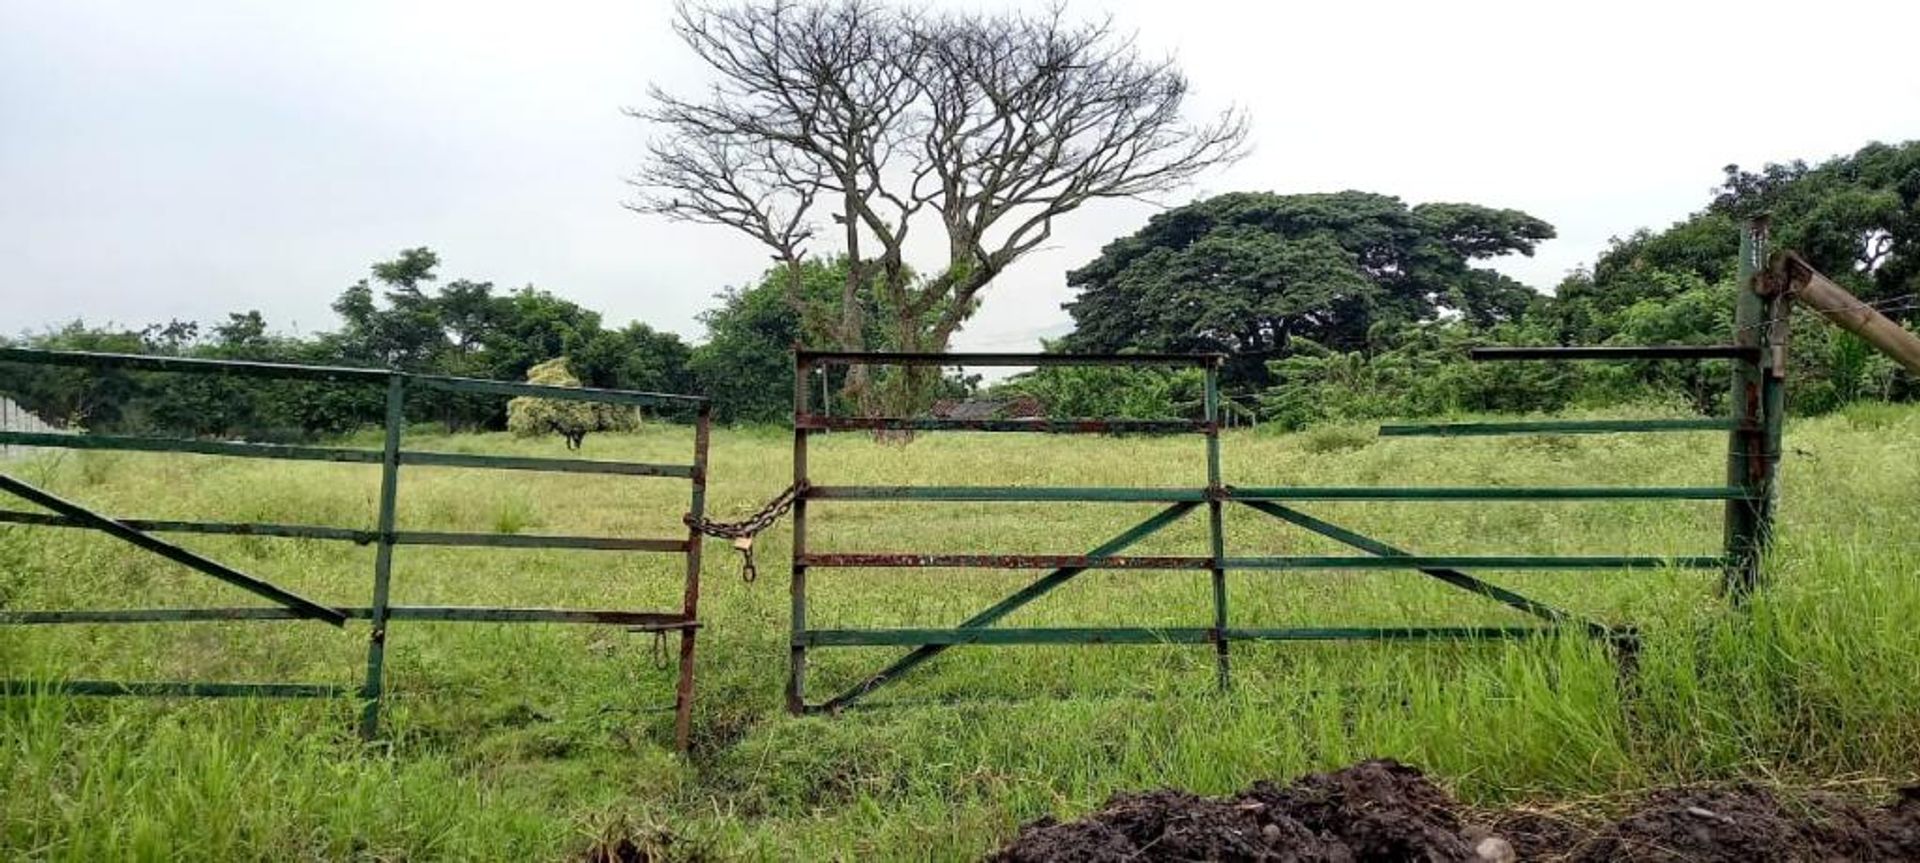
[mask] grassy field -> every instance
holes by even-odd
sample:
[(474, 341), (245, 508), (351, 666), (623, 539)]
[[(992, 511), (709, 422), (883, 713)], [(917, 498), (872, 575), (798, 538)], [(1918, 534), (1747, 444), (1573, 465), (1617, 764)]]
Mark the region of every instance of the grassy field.
[[(578, 855), (599, 837), (629, 835), (676, 855), (784, 859), (977, 857), (1037, 816), (1081, 813), (1117, 790), (1172, 785), (1212, 794), (1380, 754), (1420, 764), (1477, 804), (1565, 800), (1689, 781), (1747, 777), (1788, 784), (1910, 782), (1920, 767), (1920, 408), (1866, 407), (1790, 425), (1773, 585), (1744, 614), (1728, 610), (1705, 572), (1493, 573), (1493, 580), (1601, 619), (1639, 624), (1646, 639), (1633, 697), (1624, 697), (1607, 652), (1580, 640), (1518, 644), (1235, 645), (1236, 688), (1217, 693), (1208, 647), (957, 648), (840, 718), (789, 719), (781, 710), (788, 618), (784, 526), (762, 539), (763, 579), (743, 585), (724, 542), (708, 546), (695, 756), (685, 763), (670, 752), (671, 673), (653, 663), (651, 639), (606, 627), (397, 623), (390, 639), (391, 747), (366, 749), (350, 732), (356, 706), (343, 702), (17, 698), (0, 703), (0, 857), (11, 859), (552, 859)], [(1336, 428), (1297, 435), (1232, 432), (1224, 443), (1226, 477), (1239, 485), (1720, 484), (1725, 437), (1711, 433), (1464, 440), (1383, 439)], [(6, 629), (0, 636), (0, 676), (359, 682), (366, 629), (285, 623)], [(98, 509), (123, 515), (371, 525), (379, 472), (368, 467), (79, 452), (8, 468)], [(1716, 503), (1315, 503), (1301, 508), (1422, 553), (1716, 553), (1721, 526)], [(1199, 439), (932, 435), (903, 448), (836, 434), (813, 450), (817, 483), (1200, 485), (1205, 474)], [(684, 507), (684, 482), (409, 468), (401, 480), (401, 528), (673, 536)], [(395, 602), (665, 608), (678, 602), (677, 557), (403, 547), (396, 553)], [(815, 508), (814, 549), (1081, 552), (1150, 513), (1151, 504), (840, 504)], [(0, 608), (245, 604), (248, 597), (95, 536), (0, 527)], [(1411, 573), (1261, 572), (1230, 577), (1235, 626), (1517, 624), (1525, 618)], [(949, 626), (1037, 575), (1029, 572), (838, 570), (814, 573), (814, 626)], [(1007, 620), (1007, 625), (1208, 625), (1210, 589), (1202, 573), (1092, 572)], [(185, 537), (184, 543), (331, 603), (367, 605), (372, 551), (346, 543)], [(787, 434), (748, 430), (716, 434), (712, 494), (715, 517), (741, 517), (787, 484)], [(1259, 514), (1229, 510), (1230, 555), (1344, 553)], [(688, 430), (662, 427), (587, 440), (587, 458), (684, 459)], [(821, 698), (883, 664), (897, 649), (816, 650), (811, 692)], [(559, 442), (419, 435), (413, 448), (560, 455)], [(1139, 553), (1205, 554), (1204, 519), (1199, 513), (1136, 549)]]

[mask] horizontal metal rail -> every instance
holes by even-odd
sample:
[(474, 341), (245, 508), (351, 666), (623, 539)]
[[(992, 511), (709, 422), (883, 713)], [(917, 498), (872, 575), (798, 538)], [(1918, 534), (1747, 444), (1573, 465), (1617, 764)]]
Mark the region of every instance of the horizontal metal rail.
[(571, 459), (414, 451), (403, 451), (400, 455), (401, 465), (451, 467), (567, 473), (582, 473), (633, 476), (691, 478), (693, 466)]
[(38, 694), (76, 696), (209, 697), (271, 697), (294, 698), (307, 697), (322, 698), (343, 696), (355, 692), (355, 688), (335, 685), (295, 683), (172, 682), (73, 680), (25, 681), (19, 680), (0, 680), (0, 696), (26, 696)]
[[(379, 539), (376, 531), (326, 526), (291, 524), (194, 521), (130, 518), (115, 517), (116, 521), (136, 530), (153, 533), (176, 533), (346, 541), (358, 544), (369, 544)], [(49, 527), (92, 529), (90, 524), (58, 515), (14, 510), (0, 510), (0, 523), (7, 523)]]
[[(379, 464), (384, 456), (380, 450), (170, 438), (22, 432), (0, 432), (0, 443), (51, 448), (180, 453), (234, 457), (372, 464)], [(693, 466), (569, 459), (419, 451), (402, 451), (400, 458), (403, 465), (548, 472), (691, 478)]]
[(886, 417), (862, 417), (806, 415), (795, 418), (796, 428), (809, 431), (876, 430), (1011, 432), (1074, 434), (1206, 432), (1211, 424), (1200, 420), (1163, 419), (1157, 420), (1124, 419), (977, 419)]
[(0, 348), (0, 362), (142, 371), (169, 372), (341, 383), (385, 383), (397, 375), (411, 384), (446, 391), (513, 396), (533, 396), (543, 398), (641, 406), (697, 405), (706, 401), (705, 397), (660, 393), (549, 385), (411, 373), (380, 369), (186, 357), (8, 348)]
[(828, 568), (941, 568), (1048, 569), (1072, 568), (1081, 569), (1152, 569), (1156, 570), (1209, 569), (1213, 558), (1202, 556), (1144, 556), (1122, 555), (1100, 556), (1051, 554), (959, 554), (883, 553), (809, 553), (798, 556), (798, 562), (803, 566)]
[(1481, 361), (1552, 360), (1634, 360), (1679, 359), (1695, 360), (1728, 359), (1755, 361), (1760, 357), (1759, 347), (1736, 345), (1667, 345), (1663, 346), (1549, 346), (1527, 347), (1484, 347), (1470, 349), (1470, 359)]
[(802, 495), (809, 500), (887, 501), (904, 500), (962, 502), (1034, 502), (1057, 501), (1086, 502), (1200, 502), (1209, 499), (1204, 488), (1043, 487), (951, 486), (809, 486)]
[(807, 630), (803, 635), (804, 646), (815, 647), (962, 645), (1197, 644), (1221, 641), (1316, 641), (1361, 640), (1397, 641), (1531, 638), (1562, 633), (1584, 633), (1581, 629), (1546, 626), (1504, 627), (1461, 627), (1390, 627), (1242, 628), (1215, 629), (1194, 627), (1078, 627), (926, 629), (914, 628), (861, 630), (839, 629)]
[(1397, 424), (1380, 426), (1378, 433), (1382, 436), (1481, 436), (1547, 434), (1585, 434), (1699, 431), (1727, 431), (1737, 429), (1739, 424), (1735, 418), (1685, 418), (1681, 419), (1616, 419), (1596, 420)]
[(0, 443), (52, 448), (154, 452), (169, 452), (251, 458), (379, 464), (384, 454), (377, 450), (186, 439), (88, 434), (67, 434), (20, 432), (0, 432)]
[[(681, 613), (644, 611), (444, 606), (389, 606), (388, 618), (450, 622), (540, 622), (606, 624), (668, 629), (699, 626)], [(0, 625), (40, 625), (271, 621), (301, 619), (288, 609), (260, 606), (241, 607), (122, 609), (35, 611), (16, 610), (0, 611)], [(373, 610), (368, 607), (343, 607), (336, 610), (349, 619), (370, 619)]]
[(1376, 501), (1504, 500), (1509, 501), (1547, 500), (1744, 500), (1752, 496), (1750, 490), (1734, 487), (1518, 487), (1304, 487), (1229, 487), (1225, 492), (1227, 499), (1243, 501), (1267, 500)]
[[(652, 552), (685, 552), (687, 540), (614, 537), (423, 531), (399, 531), (394, 534), (394, 544), (403, 545)], [(304, 539), (349, 542), (364, 545), (379, 541), (378, 531), (325, 526), (273, 523), (247, 523), (119, 518), (115, 520), (136, 530), (147, 532)], [(61, 515), (0, 509), (0, 522), (60, 528), (91, 528), (88, 524)]]
[(1687, 569), (1721, 568), (1727, 562), (1724, 556), (1605, 556), (1452, 555), (1408, 555), (1404, 556), (1299, 556), (1231, 557), (1222, 559), (1224, 568), (1239, 570), (1281, 570), (1304, 569), (1334, 570), (1457, 569), (1539, 570), (1680, 568)]
[(1733, 500), (1749, 498), (1748, 490), (1731, 487), (1393, 487), (1389, 486), (1325, 487), (1304, 486), (1260, 487), (1226, 487), (1214, 495), (1201, 488), (926, 486), (811, 486), (802, 493), (810, 500), (984, 502), (1194, 502), (1214, 499), (1244, 501), (1271, 500), (1371, 501), (1530, 500)]
[[(1221, 558), (1221, 568), (1232, 570), (1384, 570), (1446, 568), (1520, 570), (1566, 570), (1676, 568), (1702, 569), (1723, 567), (1727, 561), (1723, 556), (1606, 556), (1452, 555), (1350, 556), (1270, 556)], [(1098, 556), (1042, 554), (964, 554), (883, 552), (875, 553), (807, 553), (797, 559), (804, 566), (826, 568), (896, 568), (1083, 569), (1202, 570), (1212, 568), (1214, 558), (1201, 556)]]
[(1077, 366), (1100, 365), (1131, 366), (1184, 366), (1203, 367), (1220, 362), (1222, 357), (1216, 354), (1150, 353), (1111, 354), (1009, 353), (940, 353), (818, 351), (801, 350), (796, 353), (799, 364), (915, 365), (949, 367), (954, 366)]

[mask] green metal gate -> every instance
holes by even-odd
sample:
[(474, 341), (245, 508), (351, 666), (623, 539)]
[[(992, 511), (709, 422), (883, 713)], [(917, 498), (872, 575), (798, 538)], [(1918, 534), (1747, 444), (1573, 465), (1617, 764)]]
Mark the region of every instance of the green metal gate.
[[(1727, 592), (1737, 599), (1754, 586), (1768, 529), (1781, 430), (1784, 317), (1777, 299), (1759, 295), (1753, 275), (1765, 238), (1760, 225), (1743, 238), (1741, 293), (1734, 343), (1708, 346), (1511, 348), (1475, 351), (1479, 361), (1552, 360), (1732, 360), (1733, 415), (1720, 418), (1550, 421), (1386, 426), (1383, 436), (1463, 436), (1727, 430), (1729, 434), (1727, 485), (1703, 487), (1245, 487), (1226, 484), (1221, 473), (1218, 374), (1221, 357), (1206, 355), (917, 354), (801, 351), (796, 356), (793, 480), (799, 495), (794, 506), (788, 708), (792, 713), (831, 712), (847, 706), (956, 645), (1100, 644), (1206, 644), (1214, 649), (1220, 686), (1229, 684), (1231, 643), (1238, 641), (1513, 639), (1567, 632), (1606, 640), (1628, 654), (1638, 646), (1634, 631), (1581, 617), (1470, 574), (1470, 570), (1619, 570), (1664, 567), (1723, 570)], [(1085, 434), (1124, 432), (1187, 433), (1203, 436), (1208, 483), (1202, 488), (945, 486), (848, 486), (815, 483), (808, 466), (808, 440), (823, 430), (891, 430)], [(808, 379), (814, 369), (833, 365), (954, 366), (1044, 366), (1105, 365), (1199, 367), (1204, 375), (1203, 415), (1199, 420), (862, 418), (818, 416), (809, 407)], [(1725, 545), (1719, 554), (1688, 556), (1423, 555), (1304, 512), (1298, 504), (1319, 501), (1616, 501), (1624, 500), (1725, 501)], [(857, 501), (1111, 503), (1160, 503), (1166, 508), (1083, 554), (840, 553), (811, 548), (807, 535), (811, 507)], [(1459, 626), (1255, 628), (1229, 626), (1226, 572), (1234, 570), (1410, 570), (1529, 615), (1540, 623), (1516, 628)], [(942, 628), (816, 629), (807, 625), (809, 569), (942, 567), (1046, 570), (1044, 575), (953, 627)], [(1095, 568), (1209, 571), (1212, 590), (1211, 619), (1189, 627), (1005, 628), (998, 620)], [(1361, 552), (1350, 556), (1228, 556), (1222, 512), (1229, 504), (1246, 507)], [(822, 703), (807, 701), (807, 659), (813, 648), (897, 645), (910, 651)], [(1132, 556), (1128, 547), (1204, 507), (1208, 522), (1209, 554), (1194, 556)]]
[[(295, 380), (345, 386), (385, 387), (384, 447), (379, 450), (186, 439), (0, 431), (0, 444), (55, 448), (156, 452), (379, 465), (382, 470), (376, 527), (157, 520), (104, 515), (0, 472), (0, 490), (43, 508), (46, 512), (0, 510), (0, 522), (98, 531), (200, 573), (239, 587), (273, 603), (269, 606), (92, 610), (0, 610), (0, 625), (111, 624), (313, 620), (341, 627), (349, 620), (367, 620), (370, 630), (364, 683), (356, 689), (312, 683), (150, 682), (75, 680), (44, 682), (0, 681), (0, 696), (40, 691), (84, 695), (329, 697), (355, 693), (365, 702), (359, 729), (366, 738), (378, 734), (384, 689), (385, 646), (392, 622), (400, 620), (515, 623), (532, 622), (620, 625), (639, 632), (679, 633), (679, 661), (675, 700), (675, 743), (684, 751), (689, 738), (698, 611), (701, 538), (695, 533), (668, 538), (501, 534), (397, 530), (396, 512), (402, 466), (427, 466), (677, 479), (689, 482), (689, 517), (703, 514), (710, 424), (709, 403), (701, 397), (619, 390), (563, 387), (352, 368), (149, 356), (0, 348), (0, 363)], [(681, 555), (685, 559), (683, 601), (677, 610), (642, 610), (391, 605), (388, 598), (395, 547), (407, 545), (519, 549), (562, 549)], [(401, 448), (406, 394), (422, 390), (508, 397), (523, 396), (630, 406), (689, 409), (695, 412), (693, 452), (688, 463), (676, 464), (411, 451)], [(369, 606), (332, 608), (155, 536), (166, 533), (299, 538), (375, 545)]]

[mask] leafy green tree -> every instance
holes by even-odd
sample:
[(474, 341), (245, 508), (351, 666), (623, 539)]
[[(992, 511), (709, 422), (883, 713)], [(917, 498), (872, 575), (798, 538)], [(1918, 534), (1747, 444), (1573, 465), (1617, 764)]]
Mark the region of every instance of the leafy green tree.
[(1338, 351), (1363, 350), (1376, 327), (1398, 327), (1456, 314), (1478, 327), (1511, 320), (1523, 313), (1535, 296), (1525, 286), (1471, 262), (1513, 253), (1531, 254), (1538, 243), (1555, 235), (1550, 225), (1525, 213), (1466, 204), (1427, 204), (1411, 207), (1391, 196), (1352, 191), (1328, 194), (1231, 193), (1155, 215), (1140, 231), (1109, 244), (1095, 260), (1067, 275), (1078, 296), (1066, 306), (1076, 323), (1064, 346), (1081, 351), (1147, 350), (1220, 352), (1231, 355), (1224, 381), (1235, 388), (1257, 388), (1270, 382), (1267, 361), (1287, 355), (1298, 338)]

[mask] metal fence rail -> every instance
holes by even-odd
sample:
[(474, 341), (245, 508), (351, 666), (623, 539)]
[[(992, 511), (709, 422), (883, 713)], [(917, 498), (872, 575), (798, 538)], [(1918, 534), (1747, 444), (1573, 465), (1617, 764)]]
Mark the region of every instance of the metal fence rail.
[[(675, 697), (675, 741), (683, 751), (689, 742), (699, 595), (700, 536), (692, 531), (673, 537), (515, 535), (446, 531), (402, 531), (395, 525), (401, 468), (423, 466), (675, 479), (689, 482), (688, 513), (697, 520), (704, 510), (711, 409), (704, 397), (481, 380), (368, 369), (118, 354), (0, 348), (0, 363), (297, 380), (345, 386), (385, 385), (384, 445), (380, 450), (182, 439), (0, 430), (0, 445), (174, 453), (378, 465), (382, 472), (376, 525), (371, 529), (325, 525), (143, 519), (105, 515), (1, 473), (0, 490), (48, 511), (0, 510), (0, 523), (98, 531), (269, 600), (271, 606), (85, 610), (0, 610), (0, 625), (111, 624), (318, 620), (336, 625), (365, 620), (370, 628), (364, 683), (353, 691), (364, 701), (359, 731), (369, 738), (378, 733), (385, 690), (385, 645), (393, 620), (512, 623), (531, 622), (618, 625), (640, 632), (679, 633), (679, 663)], [(564, 549), (681, 555), (685, 563), (681, 607), (676, 610), (578, 609), (393, 605), (389, 600), (394, 549), (403, 545), (515, 549)], [(694, 410), (694, 449), (687, 464), (664, 464), (413, 451), (402, 449), (405, 399), (418, 389)], [(162, 533), (300, 538), (376, 546), (368, 606), (333, 608), (159, 538)], [(328, 697), (350, 691), (326, 684), (70, 680), (41, 682), (0, 681), (0, 695), (45, 691), (79, 695)]]
[[(793, 508), (790, 656), (787, 704), (791, 713), (830, 712), (848, 706), (943, 652), (959, 645), (1160, 644), (1212, 645), (1219, 685), (1230, 683), (1230, 643), (1237, 641), (1516, 639), (1566, 632), (1605, 640), (1629, 655), (1638, 642), (1632, 627), (1604, 624), (1532, 599), (1464, 571), (1720, 569), (1733, 584), (1755, 561), (1759, 525), (1729, 531), (1723, 553), (1710, 555), (1421, 555), (1292, 508), (1301, 501), (1398, 501), (1414, 503), (1505, 501), (1720, 501), (1732, 512), (1749, 513), (1769, 499), (1772, 486), (1732, 471), (1725, 486), (1683, 487), (1583, 486), (1533, 487), (1244, 487), (1225, 484), (1221, 470), (1219, 369), (1223, 358), (1210, 355), (914, 354), (799, 351), (796, 355), (793, 459), (795, 487), (801, 490)], [(1196, 433), (1204, 437), (1206, 487), (865, 486), (813, 484), (807, 461), (810, 436), (828, 430), (956, 430), (1074, 434), (1126, 432)], [(1029, 420), (941, 420), (894, 417), (825, 417), (811, 413), (807, 383), (815, 368), (832, 364), (951, 366), (1110, 365), (1199, 367), (1204, 375), (1203, 416), (1197, 420), (1121, 420), (1093, 418)], [(883, 552), (845, 552), (814, 549), (808, 542), (809, 507), (818, 503), (894, 502), (1161, 503), (1167, 508), (1084, 554)], [(1457, 626), (1265, 628), (1230, 626), (1226, 571), (1294, 571), (1411, 570), (1539, 620), (1532, 626)], [(1045, 575), (953, 627), (872, 629), (809, 628), (809, 569), (868, 568), (1046, 569)], [(1202, 570), (1210, 573), (1212, 618), (1206, 626), (1002, 628), (996, 622), (1089, 570)], [(1387, 426), (1381, 434), (1448, 436), (1728, 431), (1735, 451), (1753, 451), (1748, 441), (1777, 433), (1778, 415), (1741, 408), (1728, 418), (1585, 420)], [(1228, 556), (1221, 510), (1229, 504), (1245, 507), (1356, 550), (1352, 556)], [(1545, 347), (1476, 351), (1476, 360), (1733, 360), (1739, 368), (1762, 361), (1758, 346), (1741, 345), (1578, 348)], [(824, 702), (809, 702), (806, 692), (808, 652), (815, 648), (909, 646), (909, 652)], [(1207, 555), (1127, 555), (1126, 549), (1205, 505), (1208, 521)]]

